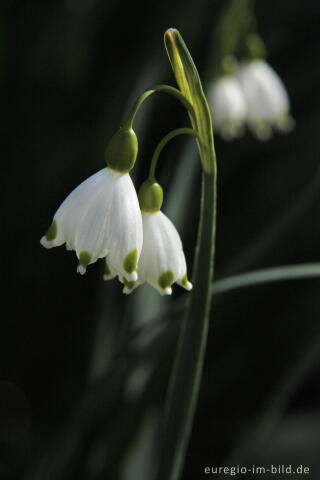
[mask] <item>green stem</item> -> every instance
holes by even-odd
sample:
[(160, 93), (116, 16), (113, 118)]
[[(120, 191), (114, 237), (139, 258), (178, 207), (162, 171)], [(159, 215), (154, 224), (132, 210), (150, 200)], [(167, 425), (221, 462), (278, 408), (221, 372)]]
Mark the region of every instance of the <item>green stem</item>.
[(194, 115), (194, 110), (191, 104), (179, 90), (171, 86), (167, 85), (158, 85), (153, 88), (144, 92), (144, 93), (140, 95), (134, 104), (130, 112), (127, 120), (124, 125), (124, 128), (128, 129), (132, 128), (133, 123), (137, 112), (144, 101), (152, 94), (157, 92), (161, 92), (170, 94), (177, 98), (186, 108), (190, 114), (193, 119)]
[(162, 150), (169, 141), (175, 137), (182, 134), (187, 134), (197, 136), (197, 132), (194, 130), (190, 128), (179, 128), (174, 130), (169, 133), (160, 141), (155, 150), (152, 158), (150, 167), (149, 176), (150, 180), (155, 178), (155, 171), (158, 159), (160, 154)]
[(216, 168), (212, 175), (203, 171), (201, 210), (197, 245), (193, 275), (193, 281), (194, 287), (186, 313), (182, 324), (174, 367), (170, 381), (163, 436), (163, 449), (161, 453), (157, 480), (178, 480), (180, 477), (190, 436), (198, 397), (209, 323), (209, 313), (211, 301), (211, 285), (213, 273), (214, 246), (215, 242), (216, 207)]

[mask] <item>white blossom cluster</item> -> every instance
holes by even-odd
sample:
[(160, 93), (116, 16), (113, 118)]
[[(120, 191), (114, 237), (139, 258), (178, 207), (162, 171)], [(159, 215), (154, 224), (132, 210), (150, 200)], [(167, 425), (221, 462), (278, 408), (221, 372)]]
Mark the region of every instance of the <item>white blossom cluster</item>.
[(268, 140), (272, 135), (273, 129), (284, 132), (290, 131), (294, 125), (294, 121), (290, 114), (290, 101), (285, 86), (273, 68), (264, 59), (256, 59), (240, 63), (233, 75), (232, 73), (224, 75), (210, 85), (208, 93), (208, 100), (213, 112), (214, 129), (226, 140), (230, 140), (243, 134), (245, 130), (245, 125), (261, 140)]
[(124, 285), (123, 293), (129, 293), (137, 286), (144, 282), (149, 282), (161, 295), (170, 295), (172, 291), (171, 285), (176, 282), (187, 290), (191, 290), (192, 284), (188, 281), (186, 262), (179, 234), (172, 223), (161, 211), (141, 212), (136, 192), (129, 173), (123, 173), (107, 167), (94, 174), (73, 190), (60, 206), (47, 233), (40, 241), (44, 247), (50, 248), (64, 244), (68, 250), (75, 250), (79, 263), (77, 270), (80, 274), (84, 274), (88, 265), (94, 263), (99, 258), (105, 258), (105, 268), (104, 279), (108, 280), (117, 276)]

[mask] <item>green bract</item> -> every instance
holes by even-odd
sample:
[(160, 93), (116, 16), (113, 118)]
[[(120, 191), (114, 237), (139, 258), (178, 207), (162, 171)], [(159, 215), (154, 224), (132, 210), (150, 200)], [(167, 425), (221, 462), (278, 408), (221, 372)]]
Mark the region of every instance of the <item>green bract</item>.
[(114, 134), (109, 143), (106, 149), (106, 160), (107, 166), (118, 172), (123, 173), (128, 173), (133, 167), (135, 163), (137, 155), (138, 149), (138, 141), (135, 133), (132, 128), (128, 128), (120, 127), (120, 129)]
[(190, 115), (190, 119), (193, 127), (197, 134), (197, 141), (203, 169), (207, 174), (213, 174), (216, 167), (212, 128), (212, 124), (210, 112), (206, 99), (204, 95), (199, 75), (189, 52), (179, 32), (175, 29), (168, 29), (165, 33), (164, 39), (167, 52), (177, 83), (182, 93), (193, 107), (194, 115)]

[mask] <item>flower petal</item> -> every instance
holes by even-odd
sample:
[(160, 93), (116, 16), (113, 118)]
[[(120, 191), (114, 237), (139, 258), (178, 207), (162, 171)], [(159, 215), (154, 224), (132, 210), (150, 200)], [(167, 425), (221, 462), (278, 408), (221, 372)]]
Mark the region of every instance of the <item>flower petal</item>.
[(79, 223), (76, 227), (73, 236), (72, 242), (78, 257), (79, 257), (81, 251), (87, 251), (90, 253), (91, 257), (90, 263), (94, 263), (98, 258), (103, 258), (107, 255), (108, 251), (107, 245), (109, 216), (110, 214), (108, 206), (112, 190), (109, 185), (105, 185), (103, 184), (91, 199), (87, 208), (79, 220)]
[(272, 123), (288, 112), (290, 107), (289, 98), (283, 83), (277, 74), (268, 63), (260, 59), (245, 63), (239, 70), (238, 76), (246, 98), (248, 106), (249, 122), (268, 122)]
[(137, 263), (139, 259), (142, 247), (142, 219), (136, 192), (129, 174), (123, 174), (114, 181), (112, 198), (110, 200), (110, 208), (113, 214), (109, 216), (108, 248), (110, 261), (117, 273), (123, 277), (129, 282), (137, 280)]
[(177, 284), (179, 285), (188, 291), (192, 290), (193, 286), (191, 282), (188, 280), (187, 273), (186, 273), (182, 279), (177, 280)]
[(111, 264), (109, 259), (106, 256), (105, 262), (105, 266), (103, 278), (105, 281), (110, 280), (116, 277), (117, 275), (117, 273)]
[(247, 108), (246, 101), (239, 82), (236, 77), (230, 75), (222, 77), (211, 85), (209, 89), (208, 96), (209, 104), (212, 106), (214, 118), (214, 126), (225, 139), (231, 139), (243, 133), (243, 124), (246, 119), (247, 113)]
[(160, 211), (153, 213), (142, 213), (143, 225), (143, 234), (144, 238), (143, 247), (139, 263), (139, 279), (147, 281), (162, 294), (170, 295), (172, 291), (171, 286), (175, 281), (184, 277), (186, 273), (186, 263), (181, 241), (178, 233), (171, 221)]
[(123, 174), (108, 167), (101, 170), (80, 184), (65, 200), (56, 212), (51, 226), (46, 235), (41, 239), (41, 243), (48, 248), (66, 243), (66, 248), (75, 250), (79, 259), (78, 272), (84, 274), (88, 265), (95, 262), (99, 258), (108, 257), (109, 268), (104, 278), (112, 278), (117, 275), (123, 276), (127, 282), (137, 282), (137, 264), (142, 248), (142, 219), (136, 192), (129, 174)]
[[(69, 248), (73, 249), (74, 245), (73, 238), (76, 227), (81, 217), (88, 206), (92, 197), (101, 185), (101, 184), (105, 184), (108, 176), (106, 167), (91, 176), (74, 189), (67, 197), (56, 212), (52, 224), (47, 233), (41, 240), (41, 244), (47, 248), (50, 248), (61, 245), (66, 242), (67, 242)], [(55, 229), (55, 234), (52, 236), (52, 228), (53, 224)]]

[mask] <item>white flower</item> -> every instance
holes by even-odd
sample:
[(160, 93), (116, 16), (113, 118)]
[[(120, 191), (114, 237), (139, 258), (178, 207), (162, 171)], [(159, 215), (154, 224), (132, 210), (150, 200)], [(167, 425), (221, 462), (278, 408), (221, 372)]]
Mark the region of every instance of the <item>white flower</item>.
[(247, 107), (245, 98), (238, 80), (235, 76), (229, 75), (225, 75), (211, 84), (208, 94), (208, 100), (213, 110), (213, 123), (214, 127), (221, 135), (226, 140), (230, 140), (243, 134), (244, 130), (243, 126), (247, 116)]
[(142, 219), (136, 192), (131, 179), (128, 173), (121, 173), (107, 167), (91, 176), (70, 193), (55, 214), (52, 224), (47, 233), (41, 240), (41, 244), (48, 249), (66, 243), (66, 247), (76, 251), (79, 262), (77, 271), (81, 274), (85, 273), (87, 265), (94, 263), (99, 258), (107, 257), (110, 268), (109, 279), (117, 274), (122, 276), (129, 282), (137, 280), (136, 266), (142, 249)]
[(192, 290), (192, 285), (188, 280), (185, 256), (179, 234), (172, 223), (165, 214), (159, 211), (149, 213), (142, 211), (143, 233), (143, 246), (138, 267), (138, 273), (139, 277), (138, 282), (129, 284), (125, 282), (124, 293), (129, 293), (137, 286), (146, 281), (162, 295), (170, 295), (172, 291), (171, 285), (176, 282), (187, 290)]
[(289, 114), (290, 104), (288, 95), (283, 83), (277, 74), (267, 62), (261, 59), (243, 62), (238, 72), (238, 77), (246, 99), (248, 110), (248, 124), (261, 140), (269, 139), (272, 134), (272, 126), (283, 131), (288, 131), (293, 128), (294, 122), (292, 118)]

